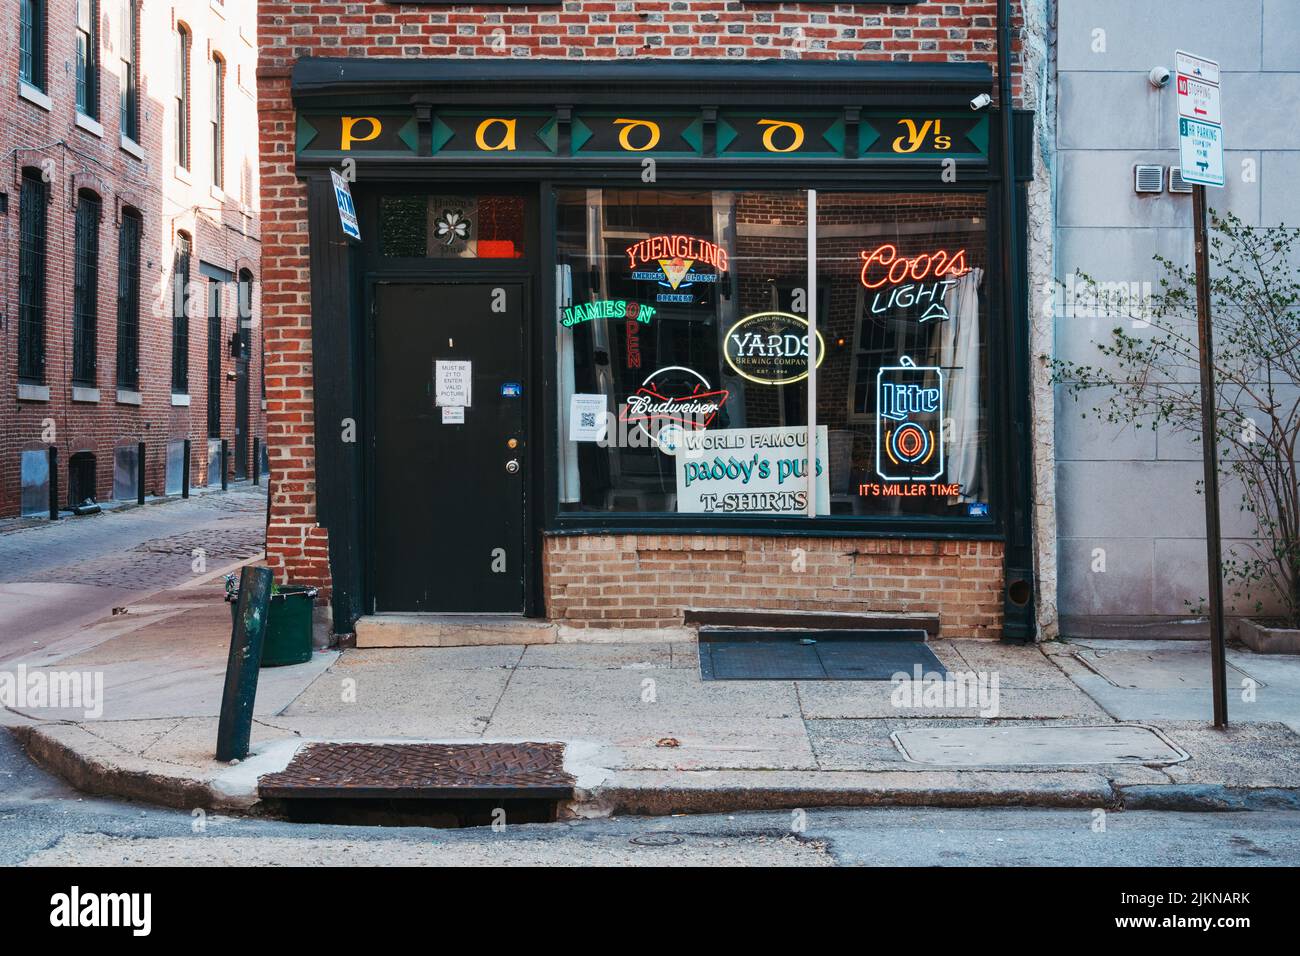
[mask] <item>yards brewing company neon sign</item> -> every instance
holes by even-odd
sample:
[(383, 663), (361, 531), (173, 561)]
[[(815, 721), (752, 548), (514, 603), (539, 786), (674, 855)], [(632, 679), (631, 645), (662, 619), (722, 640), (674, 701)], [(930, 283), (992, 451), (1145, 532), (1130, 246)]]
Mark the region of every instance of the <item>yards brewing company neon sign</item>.
[(928, 253), (920, 253), (910, 258), (900, 255), (895, 245), (886, 243), (873, 250), (860, 252), (862, 284), (875, 294), (867, 307), (873, 315), (887, 313), (896, 308), (924, 308), (918, 321), (922, 323), (950, 318), (944, 296), (970, 268), (966, 261), (966, 249), (959, 249), (954, 254), (942, 249)]
[[(653, 281), (671, 291), (656, 294), (656, 301), (690, 303), (694, 301), (694, 292), (682, 292), (698, 283), (718, 283), (721, 274), (727, 271), (728, 261), (726, 250), (711, 241), (684, 235), (660, 235), (643, 240), (628, 246), (625, 251), (633, 280)], [(700, 271), (699, 265), (711, 266), (714, 271)], [(654, 269), (644, 268), (654, 264)]]

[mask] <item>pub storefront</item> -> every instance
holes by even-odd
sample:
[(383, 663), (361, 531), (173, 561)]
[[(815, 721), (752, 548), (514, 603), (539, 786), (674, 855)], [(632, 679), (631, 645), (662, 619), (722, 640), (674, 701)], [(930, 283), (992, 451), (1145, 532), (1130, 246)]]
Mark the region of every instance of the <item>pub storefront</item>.
[[(544, 619), (569, 628), (654, 628), (780, 612), (933, 615), (943, 636), (1029, 638), (1033, 631), (1024, 422), (1013, 397), (1028, 390), (1022, 313), (1007, 315), (998, 110), (971, 105), (993, 86), (988, 66), (974, 63), (612, 63), (301, 59), (293, 70), (297, 175), (308, 183), (318, 516), (328, 533), (335, 631), (377, 615), (502, 615)], [(343, 235), (331, 170), (348, 182), (362, 238)], [(355, 441), (339, 440), (331, 423), (352, 421)], [(1029, 163), (1023, 135), (1016, 174)]]

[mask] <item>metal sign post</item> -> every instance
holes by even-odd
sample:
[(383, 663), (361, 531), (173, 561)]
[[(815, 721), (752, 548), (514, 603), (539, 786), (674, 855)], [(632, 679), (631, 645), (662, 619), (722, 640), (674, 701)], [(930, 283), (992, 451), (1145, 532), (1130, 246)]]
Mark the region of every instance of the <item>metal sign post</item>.
[(1224, 186), (1221, 107), (1219, 97), (1219, 63), (1181, 51), (1176, 52), (1181, 172), (1185, 180), (1193, 182), (1193, 205), (1197, 310), (1208, 582), (1208, 603), (1211, 646), (1214, 727), (1225, 728), (1228, 724), (1218, 469), (1216, 395), (1213, 354), (1213, 333), (1210, 307), (1207, 185)]

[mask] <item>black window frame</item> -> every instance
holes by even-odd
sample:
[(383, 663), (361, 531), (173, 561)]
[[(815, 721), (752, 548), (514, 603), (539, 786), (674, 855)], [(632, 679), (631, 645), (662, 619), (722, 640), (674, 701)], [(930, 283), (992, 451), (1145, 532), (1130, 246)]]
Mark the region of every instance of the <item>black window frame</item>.
[(189, 327), (191, 266), (193, 257), (192, 241), (188, 234), (179, 231), (176, 236), (173, 261), (172, 292), (172, 362), (171, 389), (173, 394), (189, 395)]
[(79, 113), (94, 121), (100, 121), (99, 52), (99, 0), (75, 0), (75, 68), (76, 108)]
[(48, 215), (50, 188), (41, 170), (27, 167), (21, 174), (20, 205), (18, 320), (18, 377), (21, 382), (39, 384), (45, 381), (46, 344), (45, 338), (47, 295), (46, 266)]
[(118, 234), (117, 340), (116, 380), (118, 387), (130, 390), (139, 390), (139, 379), (140, 286), (141, 282), (140, 259), (143, 236), (143, 218), (135, 209), (123, 209)]
[(225, 174), (224, 139), (226, 62), (219, 52), (214, 51), (211, 60), (211, 96), (210, 111), (212, 182), (218, 189), (224, 190)]
[(99, 227), (102, 216), (102, 199), (90, 190), (78, 191), (74, 220), (73, 348), (72, 381), (75, 385), (91, 387), (96, 386), (97, 368), (98, 295), (99, 289)]
[(121, 135), (136, 142), (140, 139), (139, 118), (139, 32), (138, 28), (139, 0), (122, 0), (121, 21), (119, 44), (120, 50), (119, 117)]
[(206, 355), (207, 435), (209, 439), (220, 438), (222, 420), (221, 409), (223, 366), (222, 357), (223, 333), (221, 307), (223, 280), (208, 275), (206, 287)]
[(44, 92), (47, 84), (46, 59), (47, 7), (46, 0), (20, 0), (19, 59), (19, 75), (20, 81), (37, 90)]
[(176, 51), (175, 74), (176, 89), (174, 107), (176, 112), (175, 121), (175, 134), (176, 166), (189, 172), (192, 163), (191, 150), (191, 73), (192, 33), (184, 23), (178, 23), (176, 29)]

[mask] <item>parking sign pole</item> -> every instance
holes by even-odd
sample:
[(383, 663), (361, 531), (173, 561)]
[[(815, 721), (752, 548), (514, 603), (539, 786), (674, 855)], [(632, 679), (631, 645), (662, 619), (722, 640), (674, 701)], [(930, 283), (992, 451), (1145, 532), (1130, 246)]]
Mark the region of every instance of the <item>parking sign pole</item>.
[(1216, 393), (1213, 369), (1213, 339), (1210, 306), (1206, 186), (1196, 184), (1193, 188), (1193, 201), (1198, 341), (1199, 346), (1206, 537), (1209, 593), (1208, 597), (1212, 668), (1214, 727), (1227, 728), (1227, 702), (1221, 540), (1218, 475)]

